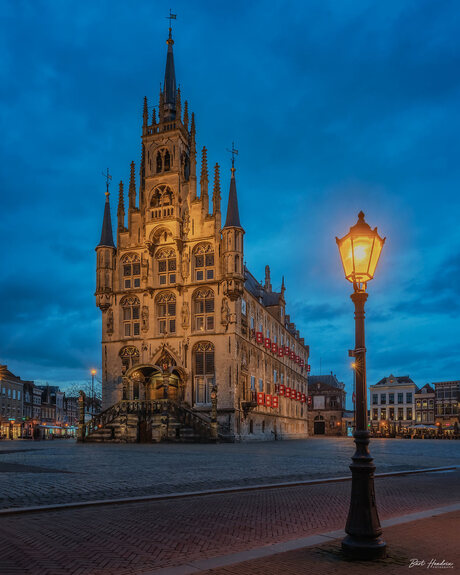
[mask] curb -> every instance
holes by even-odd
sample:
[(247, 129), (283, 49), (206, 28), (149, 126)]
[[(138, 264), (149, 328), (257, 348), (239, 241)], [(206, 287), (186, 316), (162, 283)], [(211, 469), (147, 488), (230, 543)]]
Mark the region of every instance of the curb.
[[(183, 492), (112, 499), (72, 502), (60, 504), (12, 508), (0, 509), (0, 516), (19, 514), (62, 510), (95, 506), (133, 503), (147, 501), (158, 501), (171, 500), (192, 497), (201, 497), (211, 495), (228, 494), (240, 492), (247, 492), (261, 490), (284, 488), (351, 481), (351, 475), (328, 478), (323, 478), (301, 481), (287, 482), (272, 484), (264, 484), (232, 487), (210, 490)], [(375, 474), (374, 478), (381, 478), (424, 473), (428, 473), (457, 470), (457, 466), (446, 466), (448, 467), (425, 468), (413, 470), (407, 470)]]

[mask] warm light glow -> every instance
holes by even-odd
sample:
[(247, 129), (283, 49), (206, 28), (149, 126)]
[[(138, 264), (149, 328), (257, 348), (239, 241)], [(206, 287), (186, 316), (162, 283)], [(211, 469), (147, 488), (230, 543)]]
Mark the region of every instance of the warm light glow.
[(336, 238), (345, 274), (346, 279), (355, 284), (364, 284), (364, 289), (366, 283), (373, 278), (385, 240), (379, 236), (376, 227), (373, 231), (365, 221), (363, 211), (358, 214), (358, 221), (342, 239)]
[(92, 376), (96, 375), (97, 371), (96, 369), (92, 369), (91, 371), (91, 375), (94, 375)]
[(352, 363), (351, 364), (351, 368), (354, 369), (356, 368), (356, 363), (354, 362)]

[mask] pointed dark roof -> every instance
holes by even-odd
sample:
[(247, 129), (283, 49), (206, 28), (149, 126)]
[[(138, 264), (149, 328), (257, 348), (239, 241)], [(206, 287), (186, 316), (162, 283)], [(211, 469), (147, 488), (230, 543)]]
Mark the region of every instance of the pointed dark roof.
[(164, 97), (165, 119), (168, 120), (175, 118), (176, 104), (176, 82), (173, 51), (173, 46), (174, 42), (171, 35), (171, 27), (169, 30), (169, 37), (167, 41), (168, 46), (164, 82)]
[(235, 168), (233, 167), (231, 168), (232, 174), (230, 183), (230, 187), (225, 225), (224, 228), (229, 227), (235, 227), (242, 228), (240, 223), (238, 206), (236, 186), (235, 175)]
[(102, 246), (116, 248), (113, 240), (113, 234), (112, 229), (110, 208), (109, 199), (109, 194), (110, 193), (106, 192), (106, 199), (104, 211), (103, 222), (100, 243), (99, 242), (98, 247)]

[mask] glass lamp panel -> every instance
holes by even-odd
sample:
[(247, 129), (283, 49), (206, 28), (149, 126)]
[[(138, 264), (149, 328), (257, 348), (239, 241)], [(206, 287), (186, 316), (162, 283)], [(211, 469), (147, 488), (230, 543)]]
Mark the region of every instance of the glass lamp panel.
[(352, 282), (353, 268), (353, 264), (352, 243), (350, 237), (345, 237), (339, 244), (339, 249), (345, 275), (348, 280)]
[(355, 279), (358, 281), (366, 281), (373, 276), (369, 276), (369, 264), (371, 259), (373, 242), (373, 237), (364, 235), (353, 238), (353, 248), (354, 270)]
[(376, 234), (374, 241), (374, 245), (369, 265), (369, 273), (371, 278), (373, 277), (378, 263), (379, 259), (383, 246), (383, 240)]

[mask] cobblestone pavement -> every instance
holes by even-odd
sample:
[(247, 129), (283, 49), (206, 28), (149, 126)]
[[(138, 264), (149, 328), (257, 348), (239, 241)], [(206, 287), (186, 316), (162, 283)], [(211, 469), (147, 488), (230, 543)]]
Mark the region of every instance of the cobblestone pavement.
[[(407, 574), (410, 564), (410, 574), (417, 575), (424, 573), (435, 573), (440, 571), (451, 574), (460, 573), (460, 554), (458, 542), (458, 531), (460, 523), (460, 511), (392, 527), (385, 530), (385, 538), (388, 549), (387, 559), (375, 562), (355, 562), (343, 561), (340, 549), (340, 541), (315, 547), (274, 555), (268, 558), (244, 562), (224, 568), (202, 571), (200, 575), (298, 575), (302, 573), (309, 573), (313, 575), (347, 575), (351, 572), (355, 575), (398, 575)], [(451, 568), (436, 567), (432, 562), (434, 560), (439, 564), (443, 561), (454, 564)], [(413, 560), (420, 561), (417, 565)]]
[[(351, 438), (314, 438), (300, 441), (230, 444), (129, 444), (77, 444), (72, 440), (57, 440), (34, 443), (29, 441), (0, 441), (0, 474), (2, 486), (0, 493), (0, 508), (4, 508), (161, 494), (174, 492), (202, 490), (247, 485), (311, 479), (334, 476), (349, 475), (349, 466), (354, 447)], [(371, 443), (371, 450), (379, 472), (460, 464), (460, 441), (375, 439)]]
[[(333, 483), (194, 497), (179, 499), (12, 515), (3, 517), (0, 523), (0, 572), (4, 575), (139, 575), (159, 568), (226, 554), (343, 528), (348, 508), (350, 489), (350, 482)], [(460, 500), (460, 470), (382, 478), (376, 480), (376, 496), (381, 519), (455, 503)], [(428, 540), (434, 535), (430, 532), (425, 535)], [(258, 567), (255, 573), (266, 573)]]

